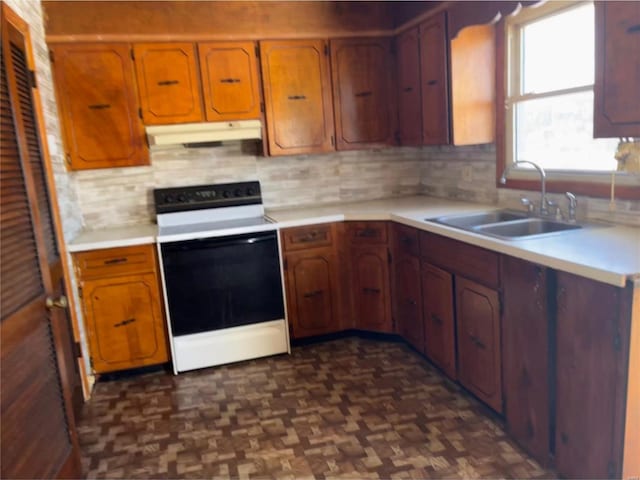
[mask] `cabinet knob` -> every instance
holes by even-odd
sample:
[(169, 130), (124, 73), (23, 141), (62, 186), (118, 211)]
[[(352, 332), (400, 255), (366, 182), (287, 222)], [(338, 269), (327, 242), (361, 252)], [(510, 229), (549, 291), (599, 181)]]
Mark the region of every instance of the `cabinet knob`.
[(67, 298), (63, 295), (62, 294), (59, 298), (55, 299), (51, 297), (47, 297), (45, 303), (46, 307), (50, 310), (54, 308), (58, 308), (65, 309), (68, 307), (68, 302)]

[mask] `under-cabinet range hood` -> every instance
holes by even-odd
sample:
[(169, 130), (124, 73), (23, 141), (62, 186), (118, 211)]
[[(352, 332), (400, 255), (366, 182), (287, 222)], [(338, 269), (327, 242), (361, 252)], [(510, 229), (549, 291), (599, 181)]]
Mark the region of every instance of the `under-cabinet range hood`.
[(162, 146), (186, 144), (194, 144), (227, 141), (236, 141), (250, 139), (262, 139), (262, 128), (260, 120), (241, 120), (239, 121), (204, 123), (195, 123), (157, 126), (146, 126), (146, 132), (150, 146)]

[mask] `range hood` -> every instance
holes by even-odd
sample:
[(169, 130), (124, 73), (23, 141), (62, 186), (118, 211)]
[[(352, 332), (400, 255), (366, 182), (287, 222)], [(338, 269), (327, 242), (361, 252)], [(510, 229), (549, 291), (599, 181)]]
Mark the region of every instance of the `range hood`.
[(251, 139), (262, 139), (262, 128), (260, 120), (239, 120), (241, 121), (200, 123), (179, 124), (173, 125), (149, 126), (145, 127), (148, 140), (150, 146), (160, 146), (203, 143)]

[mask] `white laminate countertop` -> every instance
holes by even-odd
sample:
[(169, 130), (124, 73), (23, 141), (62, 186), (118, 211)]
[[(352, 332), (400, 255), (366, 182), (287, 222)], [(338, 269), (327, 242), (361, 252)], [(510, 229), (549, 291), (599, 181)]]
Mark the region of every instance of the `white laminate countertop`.
[[(531, 239), (507, 241), (428, 222), (424, 219), (451, 214), (483, 211), (501, 207), (441, 199), (425, 196), (406, 197), (312, 207), (267, 210), (266, 214), (282, 228), (347, 220), (391, 220), (458, 240), (553, 268), (621, 287), (629, 280), (635, 281), (636, 288), (640, 288), (640, 228), (602, 225)], [(154, 224), (141, 226), (81, 233), (68, 247), (71, 252), (155, 242), (157, 228)]]

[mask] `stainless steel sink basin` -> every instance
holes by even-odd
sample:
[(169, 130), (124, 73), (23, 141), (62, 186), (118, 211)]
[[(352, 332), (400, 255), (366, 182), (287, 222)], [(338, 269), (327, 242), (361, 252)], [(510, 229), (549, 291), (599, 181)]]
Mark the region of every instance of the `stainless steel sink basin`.
[(494, 211), (466, 214), (460, 214), (437, 217), (425, 220), (445, 225), (464, 229), (468, 229), (477, 226), (496, 223), (523, 219), (527, 219), (527, 213), (509, 210), (498, 210)]
[(529, 238), (554, 233), (580, 229), (583, 227), (576, 224), (570, 224), (558, 222), (537, 218), (526, 218), (526, 219), (478, 226), (474, 227), (473, 231), (498, 237), (498, 238), (509, 239), (525, 237)]

